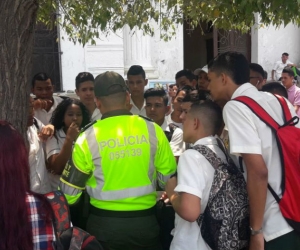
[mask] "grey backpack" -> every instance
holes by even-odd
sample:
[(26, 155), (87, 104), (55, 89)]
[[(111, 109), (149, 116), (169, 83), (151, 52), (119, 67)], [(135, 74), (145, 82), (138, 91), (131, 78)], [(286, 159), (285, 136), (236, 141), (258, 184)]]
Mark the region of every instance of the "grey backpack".
[(248, 248), (250, 238), (249, 209), (249, 203), (245, 180), (241, 172), (235, 165), (223, 147), (219, 145), (226, 156), (228, 164), (223, 162), (211, 149), (203, 145), (196, 145), (192, 147), (205, 157), (215, 169), (214, 177), (208, 200), (207, 206), (203, 214), (201, 214), (197, 220), (198, 224), (200, 227), (202, 237), (212, 250), (239, 250)]

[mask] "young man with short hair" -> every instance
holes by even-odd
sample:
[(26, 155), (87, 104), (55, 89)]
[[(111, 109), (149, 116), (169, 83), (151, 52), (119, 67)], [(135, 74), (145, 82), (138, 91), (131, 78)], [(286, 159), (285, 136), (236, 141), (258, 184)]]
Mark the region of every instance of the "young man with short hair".
[(46, 125), (49, 124), (53, 112), (56, 108), (57, 106), (63, 99), (57, 96), (53, 96), (54, 86), (49, 76), (45, 73), (41, 72), (42, 73), (38, 73), (33, 77), (32, 82), (32, 92), (35, 96), (36, 97), (33, 104), (34, 106), (35, 111), (35, 115), (42, 123)]
[(164, 89), (160, 89), (150, 88), (145, 92), (144, 96), (146, 104), (146, 113), (147, 117), (152, 118), (154, 122), (160, 126), (165, 133), (168, 138), (173, 154), (177, 161), (179, 157), (185, 149), (185, 144), (184, 144), (182, 135), (183, 133), (181, 129), (173, 124), (168, 124), (165, 118), (166, 112), (167, 114), (171, 106), (168, 106), (168, 97)]
[[(205, 210), (208, 200), (214, 177), (215, 168), (208, 162), (204, 156), (194, 149), (188, 149), (183, 153), (179, 159), (177, 170), (179, 176), (171, 178), (167, 183), (166, 192), (168, 197), (173, 206), (176, 213), (175, 218), (175, 228), (172, 233), (174, 237), (169, 250), (208, 250), (210, 249), (201, 236), (200, 228), (196, 220)], [(222, 118), (222, 110), (218, 105), (210, 101), (206, 101), (202, 104), (197, 103), (193, 104), (185, 117), (183, 121), (183, 138), (186, 143), (191, 143), (195, 145), (202, 145), (206, 146), (214, 152), (222, 161), (226, 162), (226, 158), (223, 152), (218, 146), (217, 140), (214, 136), (220, 129), (223, 123)]]
[[(250, 228), (251, 232), (250, 245), (250, 250), (296, 250), (300, 249), (300, 238), (293, 229), (287, 222), (282, 215), (278, 204), (273, 196), (268, 190), (268, 182), (277, 195), (282, 196), (281, 181), (282, 183), (282, 169), (279, 151), (274, 132), (260, 120), (252, 110), (242, 103), (231, 99), (241, 96), (248, 96), (258, 103), (279, 124), (283, 124), (284, 120), (281, 106), (278, 100), (274, 96), (256, 89), (252, 84), (248, 83), (249, 77), (249, 64), (245, 56), (237, 52), (225, 52), (217, 57), (209, 66), (209, 89), (214, 100), (219, 102), (226, 103), (223, 110), (223, 115), (224, 121), (229, 133), (231, 154), (242, 157), (243, 167), (247, 185), (247, 189), (249, 197), (250, 213)], [(296, 115), (292, 105), (288, 103), (289, 108), (292, 116)], [(300, 127), (299, 122), (296, 127)]]
[(131, 93), (130, 103), (132, 106), (130, 110), (131, 113), (136, 115), (140, 115), (146, 117), (145, 105), (144, 94), (144, 89), (145, 87), (148, 83), (148, 79), (146, 79), (146, 75), (144, 69), (139, 65), (134, 65), (129, 68), (129, 69), (127, 73), (127, 85), (129, 89), (130, 95)]
[(190, 70), (184, 69), (176, 73), (175, 78), (178, 89), (180, 89), (185, 86), (187, 85), (193, 87), (195, 87), (197, 84), (197, 78)]
[(264, 70), (262, 66), (256, 63), (251, 63), (249, 64), (250, 72), (249, 82), (259, 90), (261, 90), (262, 86), (265, 84), (266, 80), (264, 78), (264, 74), (265, 76)]
[(268, 92), (273, 93), (271, 94), (276, 94), (285, 97), (287, 100), (288, 98), (288, 96), (286, 88), (279, 82), (273, 81), (275, 82), (269, 82), (262, 87), (261, 91)]
[(96, 120), (100, 120), (102, 115), (101, 115), (100, 111), (96, 106), (95, 102), (94, 85), (94, 78), (92, 74), (88, 72), (82, 72), (77, 75), (75, 80), (76, 90), (75, 89), (76, 94), (88, 110), (90, 114), (92, 122)]
[(294, 82), (294, 74), (293, 70), (289, 67), (285, 67), (282, 72), (281, 79), (282, 83), (286, 89), (288, 94), (288, 99), (293, 105), (298, 116), (300, 116), (300, 108), (299, 110), (300, 104), (300, 88), (295, 85)]
[(277, 61), (274, 66), (272, 72), (272, 80), (279, 80), (281, 76), (283, 69), (288, 66), (295, 66), (296, 68), (296, 65), (292, 63), (292, 62), (288, 60), (289, 58), (289, 54), (285, 52), (285, 53), (282, 54), (281, 60)]
[(54, 130), (53, 125), (44, 126), (39, 120), (34, 117), (34, 109), (33, 105), (34, 101), (32, 97), (30, 97), (28, 116), (27, 123), (27, 137), (29, 146), (28, 149), (29, 160), (30, 172), (30, 190), (37, 193), (44, 194), (52, 191), (51, 188), (50, 181), (48, 177), (48, 171), (46, 167), (46, 163), (45, 154), (43, 148), (43, 141), (47, 139), (51, 136), (53, 136)]

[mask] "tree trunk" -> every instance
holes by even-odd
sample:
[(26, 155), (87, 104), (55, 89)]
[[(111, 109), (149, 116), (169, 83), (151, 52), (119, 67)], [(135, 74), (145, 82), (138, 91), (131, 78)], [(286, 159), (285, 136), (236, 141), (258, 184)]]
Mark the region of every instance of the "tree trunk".
[(25, 136), (27, 128), (27, 121), (29, 102), (29, 98), (31, 81), (33, 42), (34, 31), (38, 6), (38, 0), (0, 0), (0, 14), (1, 18), (0, 25), (0, 120), (6, 120), (8, 121)]

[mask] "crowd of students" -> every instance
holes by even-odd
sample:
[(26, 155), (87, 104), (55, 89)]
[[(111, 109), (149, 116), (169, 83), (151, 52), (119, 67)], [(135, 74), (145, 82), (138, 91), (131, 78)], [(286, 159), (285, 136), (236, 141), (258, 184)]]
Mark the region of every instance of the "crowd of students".
[[(207, 250), (212, 249), (203, 237), (197, 220), (206, 209), (214, 179), (215, 169), (207, 159), (194, 148), (198, 145), (205, 146), (215, 153), (222, 162), (228, 163), (227, 155), (220, 147), (220, 141), (226, 147), (236, 165), (245, 175), (249, 200), (250, 226), (249, 250), (274, 250), (278, 249), (293, 250), (300, 249), (300, 238), (282, 216), (278, 204), (267, 188), (269, 183), (277, 195), (282, 196), (282, 166), (274, 133), (245, 105), (232, 99), (241, 96), (248, 96), (257, 102), (280, 124), (284, 123), (281, 105), (271, 93), (285, 97), (292, 116), (300, 115), (300, 89), (294, 84), (294, 72), (288, 67), (283, 69), (280, 82), (267, 82), (264, 70), (260, 65), (248, 62), (242, 54), (234, 52), (226, 52), (215, 59), (209, 65), (194, 71), (182, 70), (175, 75), (176, 84), (170, 85), (168, 90), (152, 88), (143, 92), (148, 80), (142, 66), (134, 65), (127, 71), (127, 87), (131, 96), (126, 108), (133, 114), (150, 118), (165, 132), (177, 164), (177, 175), (169, 179), (162, 197), (165, 201), (171, 203), (175, 211), (175, 227), (171, 233), (173, 237), (170, 250)], [(101, 114), (94, 101), (94, 78), (91, 73), (83, 72), (75, 77), (75, 86), (78, 99), (53, 96), (54, 88), (51, 79), (46, 73), (35, 74), (32, 81), (32, 93), (35, 97), (30, 99), (27, 126), (27, 133), (29, 145), (29, 158), (21, 137), (9, 123), (0, 120), (0, 156), (1, 160), (0, 169), (1, 182), (0, 209), (3, 218), (0, 225), (4, 230), (0, 237), (0, 249), (51, 249), (51, 245), (55, 240), (54, 232), (34, 231), (34, 221), (28, 222), (26, 216), (36, 214), (40, 229), (49, 222), (49, 209), (42, 194), (58, 189), (61, 175), (72, 154), (73, 145), (81, 130), (91, 122), (101, 119)], [(19, 230), (21, 224), (28, 226)], [(14, 203), (18, 206), (12, 210)], [(296, 127), (300, 128), (297, 122)]]

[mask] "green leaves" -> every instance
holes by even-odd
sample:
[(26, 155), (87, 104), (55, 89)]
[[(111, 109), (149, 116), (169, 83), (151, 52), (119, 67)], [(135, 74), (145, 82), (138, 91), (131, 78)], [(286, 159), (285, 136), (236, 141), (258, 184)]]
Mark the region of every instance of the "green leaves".
[(89, 42), (95, 43), (94, 39), (107, 34), (111, 31), (117, 31), (127, 24), (131, 29), (135, 28), (143, 30), (145, 34), (153, 35), (156, 22), (159, 28), (162, 39), (168, 40), (175, 35), (176, 25), (183, 22), (184, 19), (188, 20), (191, 28), (198, 26), (200, 21), (212, 21), (215, 27), (225, 29), (235, 29), (243, 31), (248, 31), (255, 22), (254, 13), (259, 13), (261, 18), (260, 23), (266, 25), (272, 24), (278, 26), (282, 24), (287, 25), (290, 21), (300, 25), (300, 20), (298, 13), (300, 6), (300, 0), (222, 0), (112, 0), (39, 0), (40, 6), (38, 17), (38, 22), (42, 22), (49, 27), (53, 27), (58, 24), (62, 26), (73, 41), (82, 43), (83, 45)]

